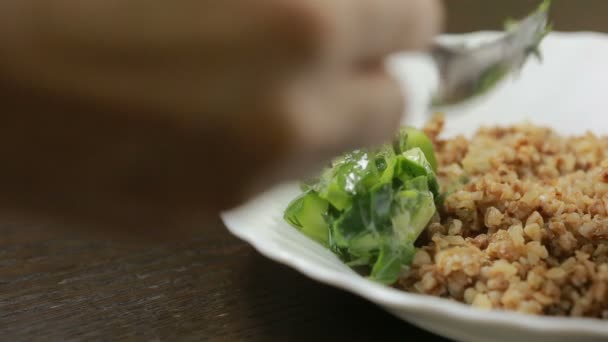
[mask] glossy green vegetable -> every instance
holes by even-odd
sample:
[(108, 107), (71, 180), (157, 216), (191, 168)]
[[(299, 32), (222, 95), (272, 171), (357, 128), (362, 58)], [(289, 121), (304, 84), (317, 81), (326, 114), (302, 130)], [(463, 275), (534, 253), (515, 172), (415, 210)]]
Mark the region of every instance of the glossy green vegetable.
[(437, 168), (437, 163), (432, 142), (423, 132), (411, 127), (402, 127), (400, 130), (394, 143), (394, 148), (397, 153), (401, 153), (415, 147), (421, 148), (428, 162), (431, 166), (433, 171), (436, 172)]
[(327, 211), (328, 205), (328, 201), (323, 199), (313, 192), (309, 192), (302, 195), (293, 201), (285, 213), (285, 217), (291, 225), (299, 228), (304, 234), (325, 245), (328, 245), (328, 230), (329, 228), (322, 214)]
[(284, 213), (285, 220), (308, 236), (330, 248), (351, 266), (369, 266), (371, 279), (386, 284), (394, 283), (402, 269), (410, 264), (415, 252), (414, 243), (435, 213), (435, 199), (439, 198), (439, 188), (435, 174), (436, 162), (432, 143), (425, 134), (408, 126), (400, 130), (393, 143), (371, 150), (357, 150), (336, 158), (317, 180), (302, 187), (304, 193), (292, 201)]

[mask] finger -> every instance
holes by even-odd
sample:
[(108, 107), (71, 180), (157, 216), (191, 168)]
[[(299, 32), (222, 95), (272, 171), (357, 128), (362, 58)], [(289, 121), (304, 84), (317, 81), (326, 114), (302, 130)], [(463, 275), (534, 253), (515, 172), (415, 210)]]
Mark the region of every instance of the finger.
[(348, 115), (342, 124), (346, 145), (342, 148), (355, 148), (375, 145), (383, 143), (389, 140), (397, 129), (403, 113), (405, 100), (400, 86), (397, 81), (388, 74), (382, 65), (373, 66), (367, 65), (367, 67), (346, 80), (338, 90), (336, 101), (342, 112)]
[(350, 149), (371, 146), (388, 141), (397, 129), (403, 113), (404, 103), (403, 93), (398, 83), (388, 75), (383, 67), (365, 69), (346, 78), (309, 85), (298, 87), (290, 96), (290, 123), (294, 134), (293, 138), (294, 148), (298, 157), (301, 170), (311, 169), (307, 165), (317, 166), (319, 162), (326, 161), (340, 153)]
[(361, 60), (377, 58), (393, 52), (404, 50), (420, 50), (428, 47), (434, 36), (440, 32), (442, 19), (442, 10), (440, 1), (436, 0), (342, 0), (338, 1), (326, 1), (324, 5), (334, 7), (327, 12), (334, 16), (329, 18), (330, 27), (327, 44), (331, 47), (335, 47), (335, 53), (342, 54), (342, 58)]

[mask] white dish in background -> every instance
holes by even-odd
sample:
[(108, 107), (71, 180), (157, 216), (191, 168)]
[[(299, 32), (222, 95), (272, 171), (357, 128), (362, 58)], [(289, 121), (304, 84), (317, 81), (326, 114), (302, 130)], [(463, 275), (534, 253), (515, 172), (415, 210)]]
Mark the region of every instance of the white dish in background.
[[(400, 318), (440, 335), (462, 341), (608, 341), (608, 322), (593, 319), (541, 317), (498, 311), (482, 311), (450, 300), (404, 292), (374, 283), (358, 275), (345, 265), (331, 252), (303, 235), (282, 220), (283, 209), (299, 192), (297, 184), (284, 184), (273, 189), (238, 208), (222, 214), (225, 224), (233, 234), (249, 243), (265, 256), (295, 269), (313, 279), (351, 292), (379, 305)], [(490, 94), (469, 104), (446, 111), (446, 136), (457, 134), (469, 135), (482, 125), (505, 125), (526, 121), (551, 127), (564, 134), (582, 134), (589, 131), (599, 134), (608, 134), (608, 36), (594, 33), (553, 33), (546, 38), (541, 47), (544, 57), (543, 62), (529, 61), (518, 78), (512, 78)], [(407, 88), (410, 113), (405, 122), (419, 126), (427, 120), (426, 106), (437, 78), (431, 64), (424, 57), (415, 55), (400, 55), (391, 60), (390, 69)], [(463, 36), (445, 36), (450, 40), (464, 39), (468, 42), (491, 39), (496, 33), (480, 32)]]

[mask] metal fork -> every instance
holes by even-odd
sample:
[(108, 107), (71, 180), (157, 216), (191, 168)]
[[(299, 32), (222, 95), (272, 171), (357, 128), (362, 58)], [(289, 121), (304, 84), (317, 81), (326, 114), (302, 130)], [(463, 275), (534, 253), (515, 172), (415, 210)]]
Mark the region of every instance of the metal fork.
[(535, 12), (519, 22), (508, 25), (506, 33), (496, 40), (476, 47), (451, 46), (444, 44), (437, 43), (433, 49), (431, 55), (439, 70), (439, 87), (433, 98), (432, 107), (438, 107), (461, 103), (485, 93), (492, 89), (510, 74), (518, 72), (523, 66), (530, 55), (536, 55), (540, 60), (539, 44), (550, 29), (548, 25), (548, 12), (550, 1), (544, 1)]

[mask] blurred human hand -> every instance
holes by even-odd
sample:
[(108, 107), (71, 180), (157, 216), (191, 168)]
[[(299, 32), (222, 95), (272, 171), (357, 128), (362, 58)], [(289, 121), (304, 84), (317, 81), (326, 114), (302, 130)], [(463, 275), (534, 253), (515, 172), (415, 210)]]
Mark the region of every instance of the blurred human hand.
[(393, 134), (403, 113), (404, 99), (400, 87), (384, 70), (383, 59), (393, 51), (425, 49), (440, 28), (442, 16), (439, 0), (273, 0), (177, 1), (158, 3), (141, 0), (122, 1), (26, 0), (0, 3), (0, 88), (7, 97), (0, 124), (0, 151), (5, 157), (4, 169), (0, 171), (0, 184), (4, 189), (0, 204), (6, 211), (45, 216), (64, 221), (116, 227), (129, 230), (186, 226), (238, 203), (273, 182), (302, 175), (345, 149), (382, 142)]

